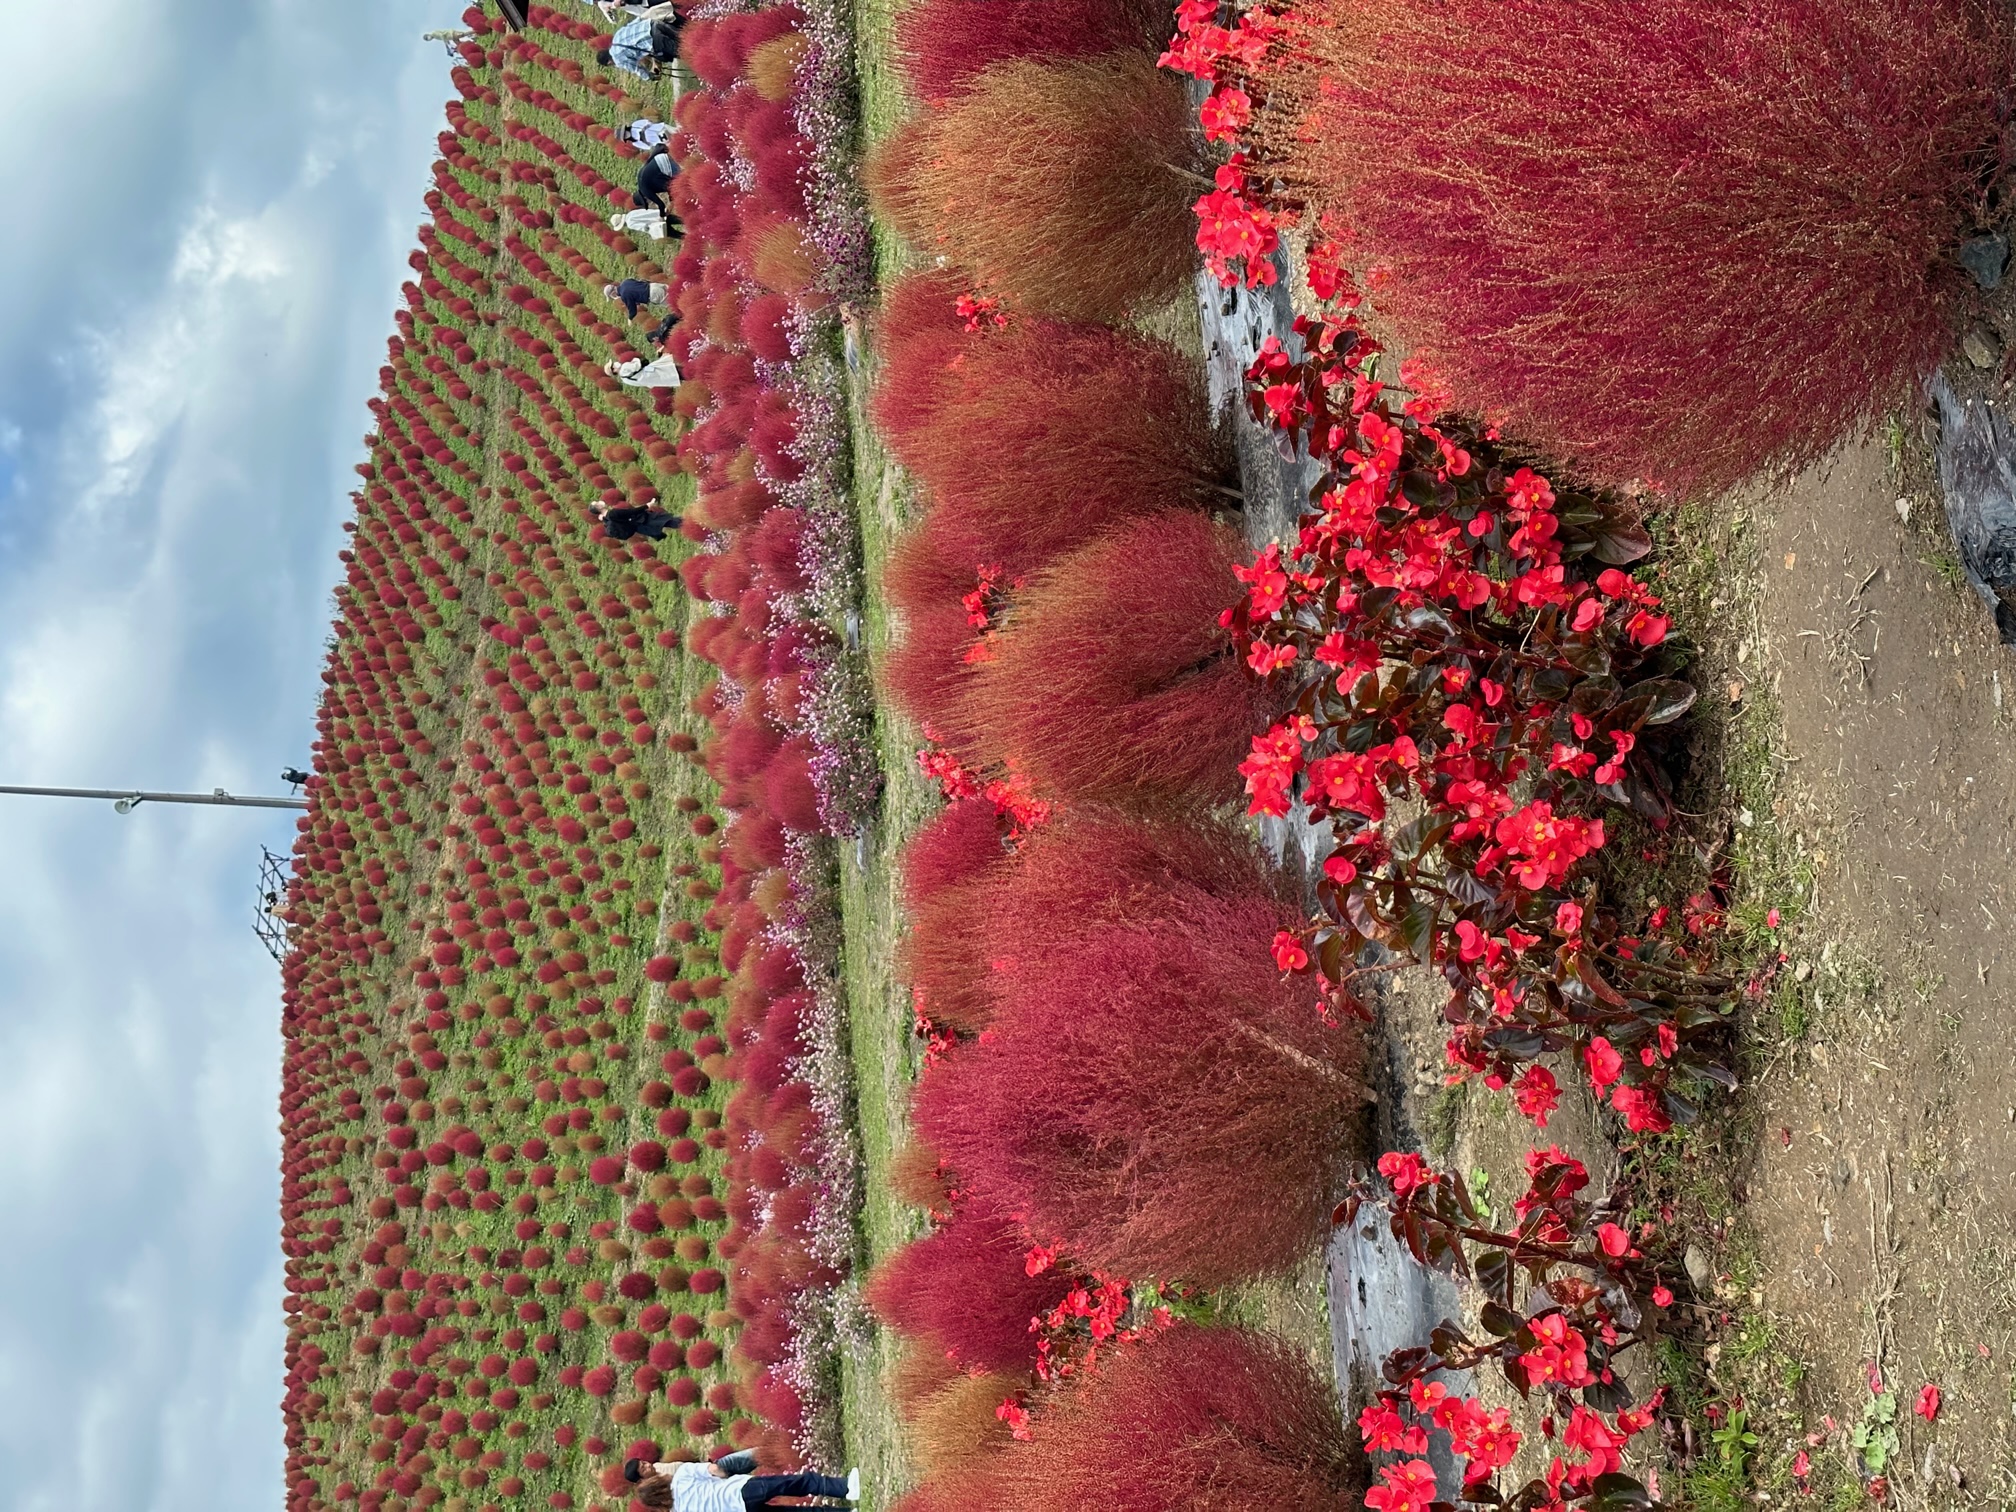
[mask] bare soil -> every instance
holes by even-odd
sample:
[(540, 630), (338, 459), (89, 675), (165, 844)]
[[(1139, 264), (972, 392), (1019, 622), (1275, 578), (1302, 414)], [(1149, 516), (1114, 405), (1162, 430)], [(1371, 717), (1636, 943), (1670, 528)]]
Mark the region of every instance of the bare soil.
[[(1977, 600), (1958, 581), (1923, 430), (1909, 422), (1853, 445), (1779, 493), (1730, 505), (1751, 547), (1727, 563), (1720, 645), (1731, 698), (1763, 701), (1771, 811), (1742, 811), (1737, 822), (1775, 829), (1788, 883), (1806, 883), (1806, 896), (1783, 899), (1792, 1023), (1745, 1095), (1753, 1148), (1737, 1179), (1762, 1307), (1788, 1321), (1787, 1346), (1811, 1368), (1801, 1391), (1809, 1431), (1859, 1422), (1870, 1399), (1870, 1367), (1909, 1404), (1928, 1381), (1945, 1395), (1936, 1424), (1901, 1413), (1901, 1459), (1888, 1476), (1896, 1505), (2009, 1506), (2016, 1497), (2016, 1417), (2011, 1414), (2016, 1361), (2016, 1089), (2009, 1076), (2010, 1000), (2016, 969), (2004, 941), (2016, 924), (2016, 744), (2010, 739), (2016, 671)], [(1836, 1436), (1812, 1454), (1845, 1456)]]

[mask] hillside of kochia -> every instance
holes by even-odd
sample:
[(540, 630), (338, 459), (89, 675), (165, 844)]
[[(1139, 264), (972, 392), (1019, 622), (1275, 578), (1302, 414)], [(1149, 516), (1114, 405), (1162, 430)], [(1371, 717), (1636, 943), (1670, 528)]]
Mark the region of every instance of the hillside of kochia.
[[(675, 139), (713, 193), (682, 245), (611, 229), (640, 159), (616, 134), (634, 116), (668, 117), (670, 88), (625, 93), (592, 60), (604, 31), (537, 5), (528, 32), (502, 35), (473, 8), (414, 265), (381, 378), (317, 725), (316, 759), (287, 902), (282, 1113), (289, 1509), (590, 1506), (627, 1449), (693, 1458), (749, 1443), (785, 1464), (833, 1430), (814, 1359), (851, 1256), (852, 1149), (836, 1115), (846, 1091), (822, 898), (831, 841), (874, 790), (846, 739), (846, 667), (829, 623), (844, 611), (850, 570), (820, 392), (840, 371), (831, 294), (850, 273), (819, 250), (846, 214), (817, 196), (819, 144), (798, 133), (804, 82), (831, 66), (793, 8), (693, 24), (694, 101), (768, 107), (757, 130)], [(689, 314), (672, 350), (714, 381), (658, 390), (623, 387), (602, 365), (643, 348), (601, 286), (629, 275), (669, 283)], [(658, 498), (688, 514), (683, 539), (611, 541), (587, 506)], [(691, 423), (707, 430), (714, 467), (697, 499), (677, 447)], [(740, 747), (699, 749), (699, 713), (747, 728)], [(683, 649), (688, 637), (740, 666), (732, 685)], [(676, 569), (712, 577), (713, 611), (697, 610)]]

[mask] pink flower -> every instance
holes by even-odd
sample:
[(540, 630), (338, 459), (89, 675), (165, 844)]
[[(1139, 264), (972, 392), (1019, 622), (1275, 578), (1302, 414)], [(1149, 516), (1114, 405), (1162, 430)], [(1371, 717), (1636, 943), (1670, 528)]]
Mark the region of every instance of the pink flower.
[(1290, 931), (1282, 930), (1277, 933), (1272, 945), (1273, 955), (1278, 967), (1284, 973), (1298, 972), (1306, 969), (1309, 963), (1309, 957), (1299, 937)]
[(1612, 1090), (1611, 1099), (1613, 1105), (1626, 1119), (1629, 1129), (1636, 1132), (1665, 1133), (1673, 1127), (1657, 1094), (1648, 1090), (1620, 1084)]
[(1399, 1152), (1386, 1152), (1378, 1161), (1378, 1172), (1392, 1184), (1396, 1196), (1404, 1196), (1413, 1191), (1434, 1184), (1438, 1179), (1418, 1154)]
[(1428, 1447), (1427, 1433), (1420, 1426), (1409, 1424), (1401, 1417), (1391, 1396), (1383, 1395), (1361, 1412), (1358, 1423), (1365, 1449), (1371, 1453), (1385, 1453), (1424, 1454)]
[(1913, 1411), (1929, 1424), (1936, 1420), (1941, 1407), (1942, 1395), (1940, 1388), (1935, 1384), (1927, 1383), (1920, 1388)]

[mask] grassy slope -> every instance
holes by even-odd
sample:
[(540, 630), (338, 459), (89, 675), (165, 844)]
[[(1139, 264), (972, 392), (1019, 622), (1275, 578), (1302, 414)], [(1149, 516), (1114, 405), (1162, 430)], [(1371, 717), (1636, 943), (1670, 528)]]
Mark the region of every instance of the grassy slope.
[[(576, 927), (592, 968), (618, 972), (603, 993), (632, 992), (641, 1008), (619, 1034), (608, 1020), (594, 1021), (587, 1046), (608, 1086), (608, 1111), (590, 1137), (564, 1136), (550, 1140), (561, 1192), (542, 1192), (542, 1218), (571, 1218), (578, 1244), (590, 1222), (620, 1216), (621, 1199), (573, 1174), (597, 1148), (621, 1149), (630, 1139), (651, 1136), (653, 1116), (636, 1102), (636, 1085), (657, 1075), (656, 1053), (681, 1041), (663, 991), (641, 983), (637, 969), (675, 917), (696, 918), (703, 906), (686, 897), (673, 867), (705, 863), (673, 799), (713, 797), (708, 778), (656, 746), (638, 759), (651, 793), (631, 810), (641, 829), (620, 882), (638, 902)], [(476, 613), (509, 613), (492, 572), (507, 565), (500, 543), (515, 522), (500, 506), (514, 491), (498, 455), (523, 445), (504, 432), (504, 417), (524, 402), (506, 383), (479, 381), (476, 398), (446, 404), (456, 423), (467, 428), (455, 451), (499, 497), (473, 502), (470, 562), (460, 603), (446, 605), (449, 629), (431, 629), (407, 683), (432, 700), (423, 722), (437, 749), (461, 753), (453, 771), (434, 773), (404, 800), (420, 817), (372, 844), (394, 875), (372, 890), (394, 921), (416, 931), (443, 921), (443, 899), (424, 896), (455, 785), (471, 780), (471, 756), (488, 744), (476, 671), (498, 659), (496, 647), (467, 635)], [(523, 1479), (525, 1501), (563, 1494), (592, 1506), (594, 1464), (583, 1449), (555, 1445), (556, 1428), (622, 1438), (603, 1404), (567, 1390), (550, 1397), (551, 1375), (561, 1363), (602, 1363), (613, 1318), (597, 1318), (587, 1329), (563, 1331), (561, 1353), (543, 1359), (542, 1389), (490, 1427), (470, 1424), (481, 1451), (497, 1459), (487, 1488), (468, 1501), (499, 1497), (498, 1471)], [(436, 1117), (472, 1123), (488, 1140), (530, 1137), (550, 1108), (528, 1096), (553, 1055), (515, 1024), (459, 1020), (435, 1036), (444, 1063), (431, 1078)], [(367, 1402), (405, 1355), (394, 1341), (369, 1356), (350, 1351), (345, 1334), (365, 1335), (370, 1319), (346, 1307), (316, 1331), (331, 1345), (313, 1420), (331, 1458), (318, 1480), (368, 1483), (380, 1465), (367, 1454), (375, 1433)], [(354, 1027), (341, 1037), (366, 1055), (353, 1069), (355, 1086), (400, 1080), (393, 1064), (409, 1054), (402, 1022), (412, 1010), (412, 986), (404, 957), (394, 949), (359, 970), (358, 1002), (391, 1031), (381, 1050)], [(442, 1211), (422, 1218), (402, 1209), (408, 1239), (384, 1259), (428, 1269), (459, 1270), (465, 1245), (511, 1249), (513, 1212)], [(685, 718), (685, 704), (713, 673), (683, 655), (651, 652), (660, 680), (644, 701), (663, 728)], [(572, 1301), (582, 1280), (631, 1268), (631, 1246), (614, 1239), (592, 1245), (588, 1263), (547, 1273), (563, 1287), (554, 1301)], [(379, 1142), (352, 1135), (328, 1174), (344, 1177), (366, 1199), (386, 1189), (372, 1161)], [(492, 1343), (507, 1307), (484, 1278), (467, 1297), (479, 1309), (464, 1325), (477, 1354)], [(674, 585), (645, 578), (651, 606), (640, 626), (685, 629), (691, 605)], [(573, 582), (557, 558), (539, 571), (554, 597), (605, 591), (631, 575), (606, 563), (592, 582)], [(346, 1294), (374, 1268), (362, 1254), (371, 1222), (347, 1231), (333, 1256)], [(515, 312), (492, 292), (478, 290), (478, 310), (507, 326)], [(648, 1422), (669, 1445), (680, 1441), (676, 1417), (659, 1405)], [(508, 990), (515, 1008), (527, 983), (504, 972), (473, 992)], [(621, 276), (600, 244), (568, 235), (612, 276)], [(477, 338), (492, 362), (521, 361), (504, 342)], [(551, 78), (556, 93), (590, 109), (601, 102)], [(525, 155), (509, 146), (477, 154), (487, 166)], [(723, 1363), (693, 1372), (705, 1386), (729, 1378)], [(666, 503), (679, 509), (691, 480), (668, 482)], [(527, 888), (527, 899), (543, 910), (570, 901)], [(450, 492), (470, 499), (474, 484), (437, 473)], [(685, 1100), (695, 1111), (719, 1105), (722, 1091)], [(444, 401), (416, 385), (406, 395), (424, 407)], [(556, 740), (555, 764), (587, 752)], [(708, 937), (703, 933), (688, 967), (704, 966)], [(467, 173), (457, 175), (481, 196), (496, 191)], [(710, 1299), (689, 1296), (685, 1304), (706, 1316)], [(675, 540), (663, 550), (673, 560), (689, 549)], [(700, 1168), (714, 1170), (720, 1157), (709, 1150)], [(717, 1313), (709, 1322), (726, 1338), (726, 1321)], [(665, 846), (663, 857), (645, 854), (653, 840)], [(547, 1462), (525, 1463), (534, 1448)]]

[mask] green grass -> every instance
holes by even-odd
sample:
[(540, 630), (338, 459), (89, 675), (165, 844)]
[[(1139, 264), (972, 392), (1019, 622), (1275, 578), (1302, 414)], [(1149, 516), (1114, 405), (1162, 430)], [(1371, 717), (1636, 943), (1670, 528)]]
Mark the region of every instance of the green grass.
[[(901, 920), (896, 859), (906, 841), (941, 807), (937, 792), (916, 767), (922, 736), (908, 720), (884, 704), (875, 711), (874, 738), (886, 782), (880, 811), (858, 845), (843, 850), (840, 893), (844, 969), (865, 1195), (859, 1222), (859, 1253), (865, 1269), (926, 1230), (926, 1220), (894, 1194), (889, 1165), (907, 1136), (909, 1092), (920, 1067), (910, 994), (894, 972)], [(868, 589), (862, 607), (861, 644), (878, 668), (896, 630), (878, 587), (894, 538), (915, 515), (914, 489), (867, 421), (866, 401), (877, 367), (870, 332), (856, 329), (849, 380), (855, 510)], [(879, 1497), (891, 1497), (916, 1481), (899, 1416), (885, 1386), (902, 1345), (898, 1337), (877, 1327), (872, 1348), (841, 1360), (841, 1403), (847, 1453)], [(864, 147), (882, 140), (912, 107), (890, 52), (894, 7), (889, 0), (860, 0), (854, 11)], [(878, 277), (885, 283), (905, 266), (908, 251), (879, 220), (873, 226)]]

